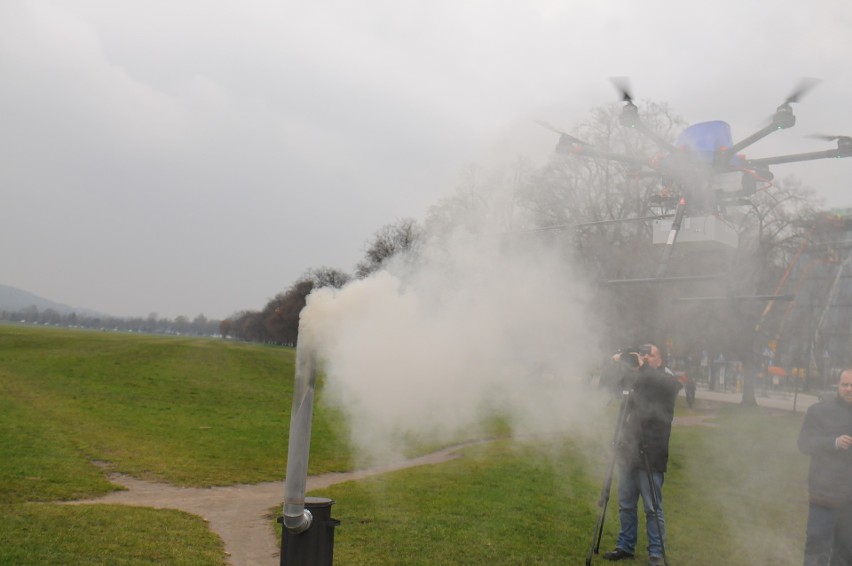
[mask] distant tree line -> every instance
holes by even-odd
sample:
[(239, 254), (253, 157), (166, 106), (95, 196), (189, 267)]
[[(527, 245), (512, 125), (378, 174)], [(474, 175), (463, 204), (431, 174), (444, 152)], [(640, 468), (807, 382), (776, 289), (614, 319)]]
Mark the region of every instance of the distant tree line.
[(53, 308), (39, 309), (35, 304), (18, 310), (0, 310), (0, 320), (38, 325), (93, 329), (106, 331), (133, 332), (156, 334), (214, 336), (218, 334), (220, 321), (208, 319), (201, 313), (191, 320), (185, 316), (179, 316), (174, 319), (158, 317), (156, 313), (152, 313), (147, 317), (119, 317), (79, 314), (75, 312), (63, 313)]

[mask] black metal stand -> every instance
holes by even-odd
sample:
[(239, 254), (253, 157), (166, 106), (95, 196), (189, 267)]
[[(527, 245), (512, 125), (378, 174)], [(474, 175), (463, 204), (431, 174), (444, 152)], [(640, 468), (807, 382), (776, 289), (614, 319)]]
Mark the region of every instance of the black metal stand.
[(653, 480), (651, 467), (645, 450), (641, 450), (643, 460), (651, 494), (654, 518), (656, 523), (660, 540), (662, 555), (665, 566), (669, 566), (667, 559), (665, 548), (664, 534), (663, 531), (659, 516), (659, 495), (657, 492), (656, 486)]
[(331, 566), (333, 562), (334, 528), (341, 522), (331, 517), (331, 506), (335, 503), (331, 499), (315, 497), (305, 497), (305, 507), (311, 514), (313, 518), (308, 529), (300, 533), (293, 533), (283, 526), (283, 517), (279, 517), (278, 522), (282, 524), (282, 535), (280, 561), (280, 566)]
[(610, 497), (612, 483), (615, 463), (617, 455), (617, 448), (620, 441), (622, 428), (626, 417), (629, 395), (629, 391), (623, 391), (621, 402), (612, 444), (612, 455), (609, 463), (598, 503), (600, 509), (593, 534), (591, 544), (585, 562), (586, 566), (590, 566), (592, 563), (593, 555), (599, 553), (599, 551), (606, 511)]

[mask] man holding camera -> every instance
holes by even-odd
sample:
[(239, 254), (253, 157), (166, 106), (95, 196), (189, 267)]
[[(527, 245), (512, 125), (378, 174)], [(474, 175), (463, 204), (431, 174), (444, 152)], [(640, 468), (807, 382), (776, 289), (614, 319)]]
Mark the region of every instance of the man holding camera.
[(805, 415), (798, 441), (799, 450), (810, 457), (808, 481), (809, 495), (809, 505), (804, 562), (804, 566), (852, 565), (852, 367), (842, 372), (839, 379), (837, 396), (822, 401), (810, 407)]
[(669, 443), (675, 403), (681, 384), (665, 370), (661, 353), (657, 345), (647, 344), (640, 348), (620, 354), (618, 358), (630, 366), (632, 389), (627, 399), (628, 406), (618, 445), (618, 490), (620, 529), (615, 549), (604, 554), (605, 559), (615, 561), (633, 558), (638, 535), (638, 501), (641, 496), (646, 517), (649, 561), (650, 566), (665, 564), (665, 525), (662, 506), (662, 485), (667, 467)]

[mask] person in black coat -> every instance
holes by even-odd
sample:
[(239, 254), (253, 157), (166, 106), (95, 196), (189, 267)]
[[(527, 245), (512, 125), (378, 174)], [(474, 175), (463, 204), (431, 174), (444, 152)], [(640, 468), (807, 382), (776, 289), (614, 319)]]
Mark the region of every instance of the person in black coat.
[(810, 407), (805, 416), (798, 440), (799, 450), (810, 457), (808, 479), (809, 505), (804, 562), (804, 566), (852, 565), (852, 367), (842, 372), (839, 379), (837, 396), (820, 402)]
[(615, 549), (604, 554), (606, 560), (633, 559), (638, 535), (638, 499), (642, 498), (646, 519), (646, 529), (648, 540), (649, 565), (664, 564), (665, 530), (662, 503), (662, 487), (669, 456), (669, 442), (676, 398), (681, 385), (672, 374), (665, 371), (661, 354), (657, 345), (647, 344), (635, 351), (636, 358), (632, 388), (627, 400), (627, 411), (618, 446), (618, 489), (620, 530)]

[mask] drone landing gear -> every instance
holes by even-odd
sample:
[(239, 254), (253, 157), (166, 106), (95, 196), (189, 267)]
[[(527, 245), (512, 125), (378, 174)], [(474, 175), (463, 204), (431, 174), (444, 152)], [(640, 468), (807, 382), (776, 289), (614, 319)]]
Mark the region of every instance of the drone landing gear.
[(656, 278), (661, 278), (666, 272), (678, 234), (681, 228), (686, 206), (686, 201), (681, 197), (675, 210), (675, 214), (670, 232), (664, 248), (661, 260), (656, 273)]

